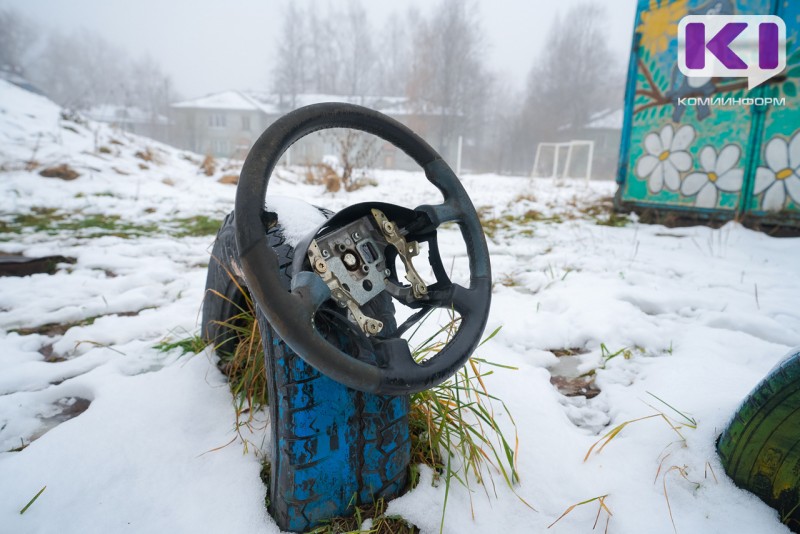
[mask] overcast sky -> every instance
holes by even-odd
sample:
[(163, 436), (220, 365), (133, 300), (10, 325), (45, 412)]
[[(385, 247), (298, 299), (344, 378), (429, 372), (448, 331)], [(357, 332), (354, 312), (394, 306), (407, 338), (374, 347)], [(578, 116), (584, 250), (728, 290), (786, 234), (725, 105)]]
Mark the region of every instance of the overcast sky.
[[(61, 0), (0, 0), (0, 4), (17, 9), (42, 25), (69, 31), (83, 27), (95, 31), (135, 56), (148, 53), (158, 60), (166, 72), (171, 75), (178, 91), (187, 98), (227, 89), (269, 89), (271, 68), (283, 10), (288, 0)], [(581, 0), (477, 0), (489, 48), (487, 58), (494, 71), (510, 83), (520, 88), (554, 18)], [(609, 13), (609, 43), (619, 61), (624, 61), (629, 53), (636, 0), (602, 0)], [(432, 1), (408, 0), (404, 2), (380, 0), (363, 0), (373, 24), (380, 28), (388, 16), (403, 16), (408, 5), (416, 5), (423, 13), (431, 9)], [(321, 7), (345, 5), (347, 0), (293, 0), (300, 5), (313, 4)]]

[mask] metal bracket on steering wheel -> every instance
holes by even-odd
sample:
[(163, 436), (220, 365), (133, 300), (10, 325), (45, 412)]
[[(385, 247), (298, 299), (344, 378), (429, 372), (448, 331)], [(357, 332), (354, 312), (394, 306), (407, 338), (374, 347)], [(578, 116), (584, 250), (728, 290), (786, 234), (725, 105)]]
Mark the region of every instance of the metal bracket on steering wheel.
[(387, 218), (384, 213), (377, 209), (372, 209), (371, 212), (380, 229), (388, 243), (394, 246), (406, 270), (406, 278), (411, 284), (412, 291), (415, 298), (420, 299), (424, 298), (428, 293), (427, 286), (413, 265), (411, 258), (419, 254), (419, 245), (417, 241), (407, 242), (400, 233), (396, 225)]
[[(245, 160), (237, 190), (235, 210), (236, 238), (244, 277), (251, 294), (275, 331), (301, 358), (331, 378), (354, 389), (381, 394), (409, 394), (427, 389), (452, 376), (465, 362), (479, 342), (487, 321), (491, 295), (491, 274), (488, 251), (476, 211), (457, 177), (436, 152), (404, 125), (373, 110), (350, 104), (329, 103), (303, 107), (275, 121), (258, 139)], [(297, 251), (309, 267), (294, 277), (291, 293), (282, 288), (276, 255), (267, 244), (261, 223), (269, 178), (281, 155), (298, 139), (317, 130), (336, 127), (358, 129), (378, 136), (402, 149), (423, 168), (429, 181), (441, 191), (444, 203), (419, 206), (413, 211), (387, 204), (368, 212), (369, 205), (354, 206), (337, 213)], [(423, 362), (416, 362), (403, 338), (379, 336), (384, 324), (362, 312), (359, 306), (383, 290), (413, 307), (440, 307), (454, 310), (461, 315), (460, 327), (439, 353)], [(426, 285), (410, 259), (419, 253), (419, 241), (429, 240), (432, 258), (439, 255), (435, 240), (435, 229), (449, 220), (458, 223), (467, 247), (470, 272), (469, 288), (448, 281), (440, 262), (431, 262), (437, 283)], [(328, 298), (345, 307), (365, 333), (375, 355), (376, 365), (355, 359), (329, 343), (315, 327), (316, 312)], [(372, 232), (375, 250), (360, 250), (355, 242), (359, 226), (370, 214), (378, 232)], [(399, 285), (390, 261), (393, 248), (403, 263), (411, 287)], [(323, 256), (330, 246), (343, 246), (336, 258)], [(348, 235), (335, 233), (346, 226)]]
[(316, 240), (312, 240), (308, 253), (314, 270), (322, 279), (330, 289), (332, 298), (342, 307), (346, 307), (353, 316), (356, 322), (366, 335), (377, 335), (384, 327), (383, 322), (367, 316), (360, 309), (358, 300), (350, 293), (349, 289), (332, 271), (328, 263)]

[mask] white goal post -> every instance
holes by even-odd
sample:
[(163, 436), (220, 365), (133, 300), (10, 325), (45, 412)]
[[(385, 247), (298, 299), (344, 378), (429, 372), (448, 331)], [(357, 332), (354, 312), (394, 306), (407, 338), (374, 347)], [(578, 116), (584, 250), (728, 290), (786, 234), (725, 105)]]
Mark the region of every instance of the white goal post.
[[(552, 173), (547, 177), (555, 179), (566, 178), (571, 178), (567, 174), (573, 159), (573, 148), (581, 146), (586, 146), (588, 150), (587, 160), (585, 168), (585, 179), (587, 183), (591, 178), (591, 174), (594, 146), (594, 141), (588, 140), (572, 140), (567, 142), (542, 142), (538, 143), (534, 163), (531, 172), (531, 177), (535, 177), (541, 159), (542, 149), (552, 147), (554, 150)], [(566, 149), (566, 159), (563, 174), (559, 176), (559, 159), (561, 149)]]

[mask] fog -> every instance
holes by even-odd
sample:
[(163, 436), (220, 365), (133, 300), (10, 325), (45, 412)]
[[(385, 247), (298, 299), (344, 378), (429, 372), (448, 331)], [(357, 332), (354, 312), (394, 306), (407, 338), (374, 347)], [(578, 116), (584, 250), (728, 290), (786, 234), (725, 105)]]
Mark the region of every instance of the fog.
[[(256, 89), (269, 86), (271, 65), (275, 60), (275, 38), (279, 33), (287, 1), (230, 0), (225, 2), (204, 0), (138, 0), (134, 3), (121, 0), (15, 0), (0, 2), (0, 6), (13, 8), (34, 19), (46, 27), (67, 31), (84, 28), (94, 31), (133, 54), (151, 54), (172, 77), (178, 92), (191, 97), (231, 88)], [(532, 62), (543, 43), (548, 28), (559, 12), (564, 13), (580, 0), (480, 0), (478, 4), (489, 45), (488, 62), (512, 83), (521, 88)], [(629, 54), (636, 0), (609, 0), (603, 2), (609, 9), (609, 43), (617, 58), (623, 60)], [(414, 6), (422, 10), (430, 10), (433, 3), (414, 0), (399, 2), (378, 1), (363, 2), (371, 23), (379, 25), (389, 17), (404, 13), (404, 6)], [(342, 7), (347, 4), (347, 0), (295, 0), (293, 4)]]
[[(512, 0), (369, 2), (354, 0), (298, 0), (294, 2), (235, 0), (225, 2), (140, 0), (134, 3), (117, 0), (99, 1), (15, 0), (0, 2), (3, 12), (13, 14), (33, 29), (19, 58), (23, 74), (63, 106), (82, 108), (105, 102), (153, 109), (168, 116), (170, 103), (228, 89), (289, 93), (325, 90), (342, 94), (388, 94), (390, 88), (400, 96), (426, 100), (446, 111), (432, 142), (447, 155), (452, 155), (456, 136), (463, 136), (468, 147), (467, 166), (479, 171), (516, 172), (529, 171), (536, 140), (556, 140), (573, 135), (592, 118), (621, 107), (624, 75), (633, 28), (636, 0), (597, 1), (565, 0), (560, 2)], [(292, 9), (300, 15), (302, 39), (311, 39), (315, 32), (307, 25), (313, 16), (318, 28), (330, 28), (342, 38), (344, 25), (363, 31), (363, 47), (352, 50), (370, 57), (348, 62), (356, 67), (346, 70), (341, 52), (333, 59), (339, 81), (324, 84), (302, 72), (303, 84), (293, 87), (286, 86), (286, 22)], [(564, 103), (586, 98), (594, 104), (574, 109), (570, 102), (558, 117), (536, 113), (565, 89), (557, 86), (535, 92), (532, 73), (538, 72), (539, 79), (573, 79), (577, 69), (573, 60), (565, 58), (571, 47), (563, 42), (559, 51), (554, 49), (557, 25), (566, 30), (581, 18), (588, 18), (595, 41), (585, 49), (602, 48), (587, 87), (605, 88), (592, 93), (577, 87)], [(434, 51), (427, 56), (420, 40), (433, 38), (452, 17), (447, 12), (463, 11), (462, 28), (453, 28), (455, 35), (466, 35), (474, 63), (462, 66), (457, 90), (427, 87), (408, 81), (412, 69), (419, 78), (438, 78), (436, 66), (423, 73), (420, 65), (433, 64)], [(387, 67), (388, 57), (401, 48), (411, 66)], [(315, 55), (294, 62), (295, 67), (311, 68)], [(57, 73), (59, 66), (74, 61), (76, 67), (66, 74)], [(399, 38), (392, 43), (386, 38), (389, 31), (397, 31)], [(465, 120), (449, 120), (468, 113)], [(536, 129), (524, 124), (537, 122)], [(315, 50), (326, 50), (323, 42)]]

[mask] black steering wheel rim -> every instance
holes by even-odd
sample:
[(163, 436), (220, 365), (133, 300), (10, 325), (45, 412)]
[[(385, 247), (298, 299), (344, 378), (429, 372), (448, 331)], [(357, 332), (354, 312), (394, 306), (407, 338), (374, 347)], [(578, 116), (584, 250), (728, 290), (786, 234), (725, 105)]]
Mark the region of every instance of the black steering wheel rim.
[[(491, 297), (491, 275), (488, 250), (476, 211), (459, 180), (437, 152), (421, 138), (401, 123), (374, 110), (347, 103), (323, 103), (300, 108), (285, 115), (269, 126), (252, 147), (243, 165), (235, 201), (236, 241), (245, 281), (259, 307), (280, 337), (309, 364), (333, 379), (357, 390), (385, 394), (411, 394), (441, 383), (458, 370), (477, 347), (486, 324)], [(376, 135), (401, 149), (422, 167), (429, 181), (441, 191), (444, 197), (443, 204), (418, 206), (415, 211), (425, 215), (432, 229), (447, 221), (456, 221), (466, 242), (470, 268), (470, 288), (454, 284), (439, 298), (450, 299), (450, 305), (461, 314), (461, 324), (455, 335), (437, 355), (420, 364), (413, 362), (407, 343), (402, 338), (372, 341), (381, 366), (356, 360), (327, 342), (313, 327), (314, 313), (331, 294), (319, 275), (309, 272), (299, 273), (293, 280), (292, 291), (287, 293), (281, 284), (277, 257), (268, 245), (261, 221), (269, 179), (282, 154), (299, 139), (316, 131), (330, 128), (350, 128)]]

